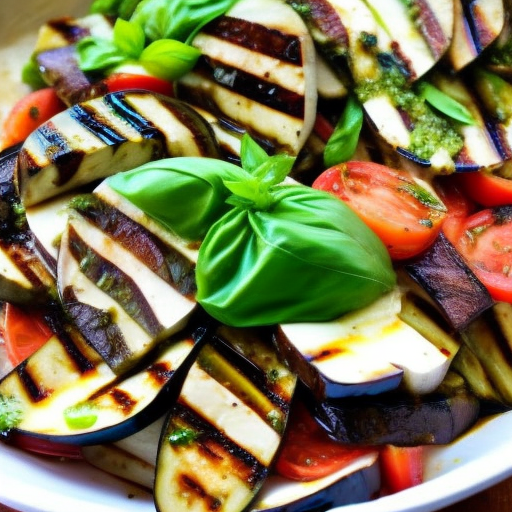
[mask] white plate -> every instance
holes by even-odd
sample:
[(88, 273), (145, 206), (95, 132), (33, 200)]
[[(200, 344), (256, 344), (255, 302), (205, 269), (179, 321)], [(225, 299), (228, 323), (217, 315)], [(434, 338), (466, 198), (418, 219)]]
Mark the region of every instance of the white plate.
[[(0, 443), (0, 503), (24, 512), (144, 512), (154, 512), (152, 498), (148, 493), (111, 477), (80, 462), (66, 462), (25, 453)], [(426, 482), (412, 489), (367, 503), (337, 508), (336, 512), (424, 512), (437, 510), (482, 490), (512, 475), (512, 412), (487, 421), (449, 447), (429, 448), (426, 471)], [(10, 105), (27, 91), (19, 82), (20, 70), (27, 59), (33, 46), (37, 27), (49, 18), (66, 14), (83, 13), (88, 0), (53, 1), (49, 0), (0, 0), (0, 120)]]

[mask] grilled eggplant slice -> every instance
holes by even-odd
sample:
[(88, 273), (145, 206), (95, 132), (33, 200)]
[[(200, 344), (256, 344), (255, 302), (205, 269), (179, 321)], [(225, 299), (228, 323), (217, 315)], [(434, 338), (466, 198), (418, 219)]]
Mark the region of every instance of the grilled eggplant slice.
[(196, 156), (219, 157), (218, 146), (208, 123), (191, 108), (180, 101), (147, 92), (113, 92), (100, 98), (76, 105), (57, 115), (30, 135), (22, 146), (18, 159), (18, 179), (20, 196), (24, 205), (28, 207), (58, 195), (94, 182), (118, 172), (128, 170), (150, 161), (165, 157), (182, 156)]
[(113, 442), (130, 435), (147, 426), (165, 413), (170, 400), (175, 399), (183, 377), (204, 340), (207, 330), (199, 319), (187, 329), (161, 343), (150, 359), (131, 372), (120, 377), (110, 369), (101, 356), (88, 344), (75, 327), (64, 319), (62, 314), (57, 309), (48, 312), (48, 318), (54, 334), (40, 349), (13, 370), (0, 381), (0, 393), (5, 396), (13, 396), (19, 401), (22, 412), (22, 420), (13, 433), (61, 443), (67, 443), (83, 445)]
[(70, 205), (68, 223), (61, 240), (58, 264), (58, 287), (63, 307), (88, 341), (100, 353), (115, 372), (124, 372), (146, 354), (155, 344), (184, 327), (196, 305), (195, 265), (198, 250), (190, 248), (187, 241), (181, 240), (113, 190), (104, 182), (93, 194), (79, 197)]
[(467, 388), (463, 377), (450, 372), (444, 382), (435, 392), (422, 396), (392, 392), (373, 397), (342, 399), (334, 401), (315, 402), (311, 405), (318, 422), (325, 427), (332, 438), (344, 443), (352, 444), (371, 445), (393, 444), (399, 446), (411, 446), (449, 443), (471, 427), (479, 417), (480, 401)]
[[(276, 355), (270, 343), (250, 361), (218, 338), (203, 348), (185, 380), (178, 400), (172, 408), (162, 435), (158, 456), (154, 492), (158, 512), (181, 510), (202, 510), (213, 509), (225, 512), (243, 511), (254, 498), (268, 476), (270, 466), (280, 445), (295, 387), (296, 380), (283, 365), (275, 366)], [(252, 347), (245, 345), (242, 333), (237, 340), (238, 346), (247, 346), (247, 351), (252, 352)]]
[(286, 4), (278, 0), (265, 0), (261, 3), (250, 0), (241, 0), (223, 16), (208, 24), (195, 38), (192, 42), (203, 54), (194, 70), (183, 77), (179, 82), (178, 96), (191, 104), (210, 111), (217, 117), (226, 117), (256, 138), (268, 141), (275, 151), (297, 154), (312, 130), (316, 114), (317, 88), (314, 44), (307, 29), (298, 15)]
[(40, 28), (34, 51), (33, 58), (37, 64), (43, 79), (48, 85), (54, 88), (57, 94), (66, 105), (70, 106), (108, 93), (106, 86), (100, 82), (93, 81), (79, 68), (76, 55), (75, 44), (81, 39), (90, 35), (109, 39), (112, 35), (113, 29), (111, 21), (107, 17), (97, 14), (93, 14), (82, 18), (65, 17), (51, 20)]
[(15, 303), (45, 302), (55, 295), (55, 284), (54, 275), (41, 256), (37, 241), (27, 226), (27, 222), (17, 194), (14, 179), (19, 146), (3, 151), (0, 155), (0, 300)]
[(488, 47), (493, 43), (503, 30), (505, 21), (505, 9), (503, 0), (473, 0), (469, 1), (454, 0), (455, 11), (453, 40), (448, 52), (448, 59), (454, 70), (459, 71), (473, 61)]
[(363, 309), (332, 322), (304, 324), (288, 324), (279, 326), (276, 343), (282, 355), (292, 369), (320, 401), (342, 397), (379, 394), (396, 388), (401, 384), (414, 393), (425, 394), (437, 388), (445, 376), (453, 355), (434, 346), (418, 332), (399, 318), (401, 306), (401, 292), (397, 289)]
[(468, 326), (471, 322), (494, 304), (489, 292), (464, 262), (460, 255), (442, 232), (432, 246), (424, 253), (414, 260), (405, 265), (404, 269), (419, 286), (425, 290), (427, 294), (437, 305), (442, 313), (455, 330), (460, 330)]

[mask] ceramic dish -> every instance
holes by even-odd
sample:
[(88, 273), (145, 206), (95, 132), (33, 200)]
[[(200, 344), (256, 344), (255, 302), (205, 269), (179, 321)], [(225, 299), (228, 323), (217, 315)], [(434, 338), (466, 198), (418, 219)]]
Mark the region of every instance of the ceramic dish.
[[(24, 512), (121, 512), (155, 512), (151, 495), (137, 487), (129, 485), (77, 461), (64, 461), (32, 455), (0, 443), (0, 503)], [(437, 510), (482, 490), (512, 475), (512, 412), (484, 422), (449, 447), (428, 448), (425, 483), (409, 490), (366, 503), (338, 508), (335, 512), (423, 512)], [(20, 70), (29, 55), (35, 39), (37, 27), (49, 18), (66, 14), (82, 14), (88, 3), (80, 0), (1, 0), (0, 7), (0, 111), (0, 119), (16, 99), (27, 91), (19, 82)]]

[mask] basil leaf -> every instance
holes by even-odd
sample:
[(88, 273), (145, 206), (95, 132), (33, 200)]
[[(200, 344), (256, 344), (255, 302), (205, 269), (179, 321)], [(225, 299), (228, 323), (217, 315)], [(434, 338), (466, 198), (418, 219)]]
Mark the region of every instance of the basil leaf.
[(422, 82), (418, 84), (419, 92), (419, 96), (429, 103), (432, 106), (447, 116), (464, 124), (470, 125), (475, 124), (475, 120), (469, 110), (459, 102), (431, 84), (426, 82)]
[(21, 77), (23, 82), (28, 85), (34, 90), (42, 88), (47, 87), (47, 83), (44, 80), (34, 55), (30, 60), (26, 62), (22, 69), (22, 73)]
[(137, 7), (131, 19), (143, 26), (148, 39), (152, 41), (160, 39), (175, 39), (186, 43), (207, 23), (226, 12), (238, 0), (142, 0)]
[(101, 38), (91, 37), (87, 37), (80, 40), (76, 45), (78, 62), (80, 69), (86, 72), (91, 71), (101, 71), (110, 69), (126, 61), (126, 57), (120, 53), (113, 41)]
[(114, 26), (113, 41), (119, 52), (128, 58), (134, 59), (138, 59), (144, 49), (145, 41), (145, 35), (143, 29), (138, 24), (127, 21), (118, 18)]
[(208, 313), (220, 321), (229, 325), (244, 327), (290, 322), (321, 321), (332, 320), (345, 312), (365, 306), (395, 285), (395, 275), (386, 249), (380, 240), (347, 205), (326, 193), (307, 187), (298, 185), (275, 187), (273, 208), (269, 211), (262, 211), (234, 208), (228, 212), (212, 226), (201, 245), (196, 270), (197, 300)]
[(140, 0), (95, 0), (90, 7), (90, 13), (97, 13), (115, 17), (119, 17), (126, 20), (132, 16), (134, 11)]
[(162, 39), (152, 43), (142, 51), (139, 61), (150, 74), (171, 81), (181, 77), (193, 68), (201, 53), (198, 49), (176, 40), (166, 39)]
[(116, 174), (106, 180), (108, 185), (150, 216), (163, 224), (173, 232), (188, 240), (199, 241), (203, 239), (211, 225), (219, 219), (230, 207), (225, 203), (230, 193), (224, 185), (223, 180), (239, 181), (240, 168), (230, 163), (208, 158), (178, 157), (148, 163), (133, 170)]
[(242, 166), (247, 172), (252, 173), (263, 163), (269, 158), (268, 155), (263, 148), (256, 143), (246, 132), (242, 137), (240, 154)]
[(364, 118), (362, 106), (354, 95), (349, 95), (347, 102), (333, 133), (326, 144), (324, 151), (324, 166), (331, 167), (340, 163), (350, 160), (356, 150)]

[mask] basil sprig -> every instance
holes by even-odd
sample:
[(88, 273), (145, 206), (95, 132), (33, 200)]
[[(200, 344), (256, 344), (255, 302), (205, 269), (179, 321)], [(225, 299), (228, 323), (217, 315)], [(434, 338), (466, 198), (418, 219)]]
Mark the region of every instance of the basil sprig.
[(226, 12), (235, 4), (238, 0), (142, 0), (136, 8), (131, 20), (144, 27), (145, 34), (150, 41), (161, 39), (174, 39), (188, 43), (203, 26)]
[(340, 163), (350, 160), (356, 150), (364, 118), (362, 105), (355, 96), (351, 94), (348, 98), (344, 109), (337, 123), (333, 133), (329, 139), (324, 149), (323, 159), (325, 167), (331, 167)]
[(101, 71), (107, 73), (121, 65), (131, 63), (136, 63), (142, 66), (152, 75), (171, 81), (180, 77), (192, 69), (200, 55), (200, 51), (189, 45), (173, 39), (162, 39), (146, 45), (146, 37), (143, 29), (139, 24), (118, 18), (114, 26), (112, 39), (89, 36), (81, 40), (77, 44), (78, 62), (81, 69), (87, 72), (97, 72)]
[(365, 306), (395, 285), (395, 276), (387, 250), (379, 239), (345, 203), (325, 192), (297, 184), (283, 183), (295, 160), (287, 155), (270, 156), (245, 134), (242, 142), (241, 167), (215, 159), (183, 157), (152, 162), (134, 170), (108, 178), (109, 185), (147, 213), (181, 236), (201, 243), (196, 268), (197, 300), (207, 312), (220, 321), (233, 326), (254, 326), (290, 322), (331, 320), (348, 311)]
[(470, 111), (462, 104), (430, 83), (423, 81), (418, 84), (419, 96), (429, 103), (432, 106), (447, 116), (464, 124), (472, 125), (475, 124), (475, 120)]

